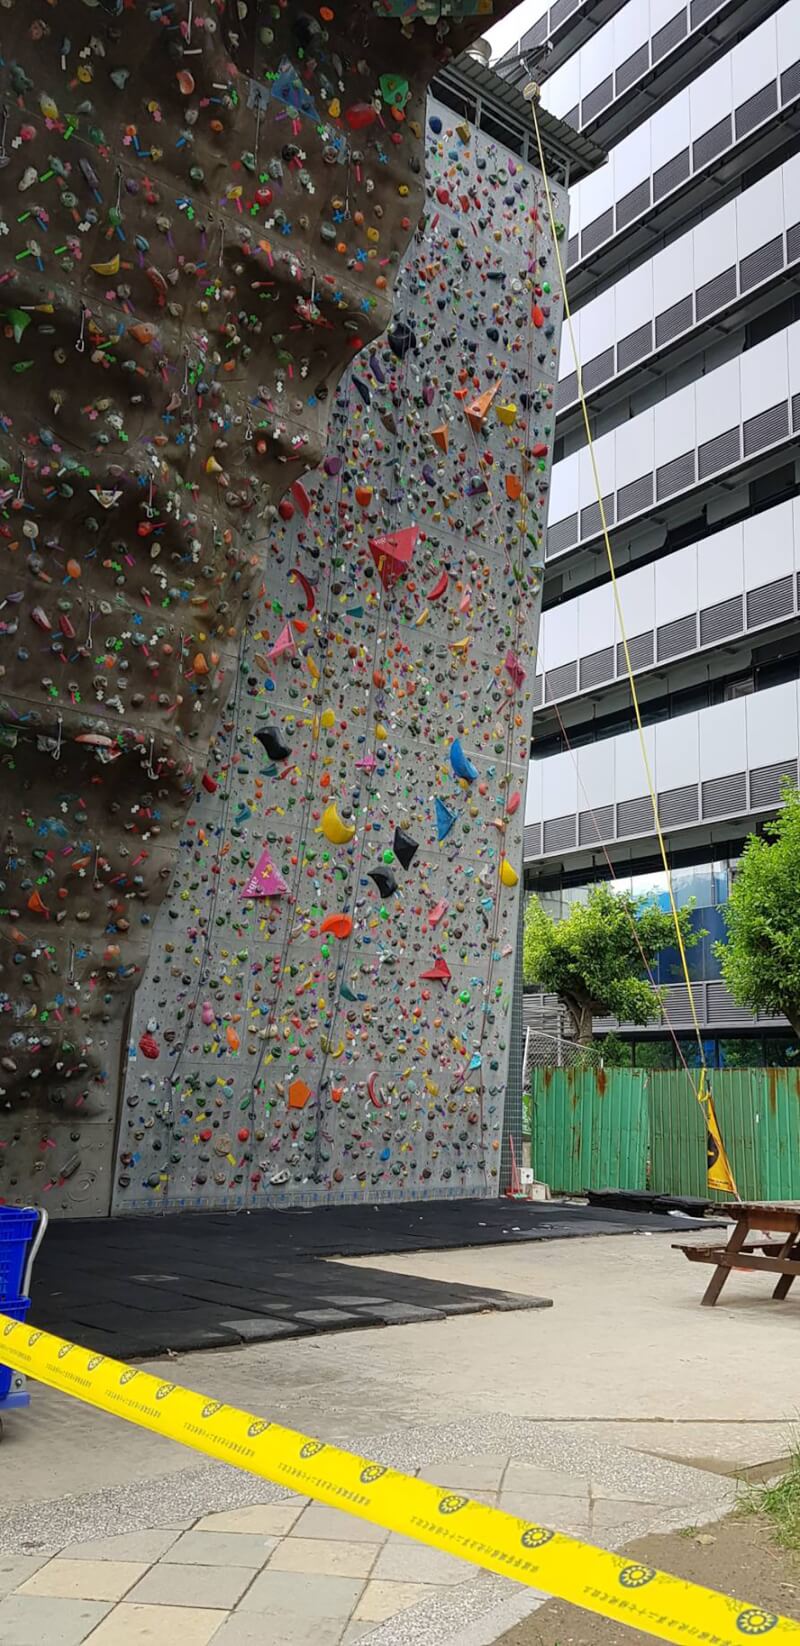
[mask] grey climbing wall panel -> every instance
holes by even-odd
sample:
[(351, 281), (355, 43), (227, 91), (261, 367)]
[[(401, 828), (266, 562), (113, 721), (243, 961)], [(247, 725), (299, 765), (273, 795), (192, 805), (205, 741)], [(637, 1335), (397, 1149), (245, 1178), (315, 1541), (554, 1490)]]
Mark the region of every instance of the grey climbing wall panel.
[[(258, 545), (263, 567), (231, 700), (184, 829), (173, 885), (153, 929), (149, 966), (135, 1003), (116, 1144), (103, 1121), (105, 1158), (89, 1168), (85, 1128), (76, 1136), (77, 1182), (97, 1184), (81, 1198), (58, 1181), (59, 1162), (37, 1165), (38, 1134), (17, 1140), (14, 1196), (25, 1200), (50, 1185), (50, 1210), (65, 1215), (104, 1212), (110, 1174), (115, 1214), (499, 1192), (510, 1049), (533, 667), (552, 443), (561, 304), (542, 181), (532, 168), (434, 102), (428, 105), (428, 213), (396, 284), (395, 319), (387, 337), (357, 359), (337, 391), (326, 463), (286, 495), (279, 522)], [(556, 216), (566, 225), (566, 197), (556, 190)]]

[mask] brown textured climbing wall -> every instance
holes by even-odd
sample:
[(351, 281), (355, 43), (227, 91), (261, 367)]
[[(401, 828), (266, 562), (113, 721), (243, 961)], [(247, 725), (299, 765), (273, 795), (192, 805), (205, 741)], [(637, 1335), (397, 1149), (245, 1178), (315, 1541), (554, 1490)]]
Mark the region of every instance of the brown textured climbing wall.
[(0, 83), (0, 548), (0, 753), (4, 781), (0, 924), (0, 1102), (3, 1106), (0, 1200), (50, 1188), (53, 1204), (102, 1211), (109, 1205), (108, 1145), (115, 1121), (127, 1014), (151, 947), (153, 919), (169, 885), (187, 806), (205, 766), (208, 743), (232, 684), (240, 638), (281, 496), (322, 454), (331, 399), (345, 363), (387, 327), (396, 271), (423, 202), (423, 90), (436, 64), (478, 32), (486, 16), (430, 27), (405, 0), (317, 7), (216, 0), (3, 0)]

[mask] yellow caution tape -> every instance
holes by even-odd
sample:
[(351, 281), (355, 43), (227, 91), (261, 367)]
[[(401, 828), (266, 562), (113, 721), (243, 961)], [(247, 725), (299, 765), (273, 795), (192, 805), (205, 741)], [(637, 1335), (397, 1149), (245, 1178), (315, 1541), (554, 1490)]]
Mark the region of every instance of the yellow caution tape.
[(484, 1505), (245, 1412), (0, 1315), (0, 1360), (14, 1369), (79, 1400), (301, 1494), (545, 1592), (669, 1642), (701, 1642), (708, 1646), (741, 1646), (743, 1639), (769, 1635), (772, 1641), (800, 1646), (800, 1624)]

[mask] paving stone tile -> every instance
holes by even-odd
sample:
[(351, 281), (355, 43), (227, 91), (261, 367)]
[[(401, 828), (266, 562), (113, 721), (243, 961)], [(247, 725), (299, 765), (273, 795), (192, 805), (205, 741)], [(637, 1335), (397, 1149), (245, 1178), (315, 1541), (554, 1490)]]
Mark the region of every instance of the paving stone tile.
[(383, 1622), (436, 1594), (434, 1586), (420, 1583), (383, 1580), (375, 1580), (368, 1583), (353, 1616), (354, 1623), (368, 1623), (374, 1625)]
[(458, 1459), (426, 1468), (422, 1473), (422, 1478), (433, 1484), (472, 1495), (479, 1491), (495, 1492), (499, 1490), (509, 1462), (508, 1457), (497, 1454), (481, 1458), (477, 1457)]
[(20, 1586), (18, 1592), (27, 1595), (78, 1599), (89, 1601), (119, 1601), (147, 1571), (148, 1562), (64, 1559), (57, 1557), (49, 1562)]
[(90, 1637), (90, 1646), (164, 1646), (165, 1641), (174, 1640), (178, 1646), (208, 1646), (220, 1624), (220, 1612), (208, 1609), (132, 1604), (123, 1603), (114, 1608)]
[(111, 1603), (58, 1599), (50, 1597), (14, 1594), (0, 1602), (0, 1639), (4, 1646), (80, 1646), (111, 1609)]
[(440, 1585), (454, 1584), (465, 1581), (471, 1570), (470, 1564), (458, 1560), (436, 1549), (430, 1548), (408, 1541), (391, 1538), (380, 1554), (371, 1575), (374, 1579)]
[(299, 1536), (291, 1536), (280, 1543), (269, 1560), (268, 1570), (275, 1571), (367, 1578), (379, 1552), (378, 1547), (365, 1542), (350, 1542), (342, 1540), (306, 1539)]
[(0, 1556), (0, 1600), (17, 1589), (22, 1584), (36, 1573), (51, 1558), (49, 1554), (26, 1556), (19, 1555), (7, 1556)]
[(590, 1492), (589, 1474), (573, 1474), (561, 1469), (522, 1463), (512, 1460), (508, 1465), (502, 1484), (504, 1491), (531, 1495), (538, 1493), (548, 1497), (575, 1497), (588, 1499)]
[(183, 1533), (168, 1552), (169, 1564), (188, 1564), (209, 1567), (248, 1567), (259, 1571), (279, 1544), (277, 1538), (250, 1532), (228, 1532), (192, 1530)]
[(388, 1535), (384, 1529), (369, 1522), (360, 1520), (341, 1511), (312, 1503), (306, 1508), (293, 1529), (293, 1535), (306, 1538), (339, 1539), (346, 1541), (379, 1544), (386, 1542)]
[(338, 1621), (341, 1630), (351, 1617), (363, 1591), (364, 1583), (359, 1579), (336, 1575), (307, 1575), (301, 1584), (296, 1574), (267, 1569), (255, 1578), (238, 1608), (239, 1612), (267, 1614), (274, 1620), (280, 1617), (284, 1623), (298, 1627), (302, 1623), (330, 1623)]
[(138, 1561), (148, 1565), (162, 1557), (180, 1535), (182, 1528), (176, 1525), (168, 1529), (163, 1528), (115, 1535), (74, 1544), (61, 1551), (60, 1559), (64, 1560), (87, 1561)]
[[(210, 1514), (203, 1518), (193, 1530), (200, 1532), (256, 1534), (267, 1537), (281, 1537), (289, 1533), (296, 1524), (308, 1502), (305, 1498), (297, 1498), (290, 1501), (273, 1504), (254, 1505), (240, 1509)], [(348, 1520), (347, 1516), (341, 1516), (341, 1520)]]
[(541, 1494), (530, 1495), (514, 1492), (503, 1491), (499, 1497), (498, 1505), (502, 1510), (529, 1522), (576, 1535), (584, 1535), (589, 1531), (590, 1509), (588, 1498), (584, 1501), (573, 1497), (558, 1497)]
[(163, 1560), (151, 1568), (126, 1598), (132, 1602), (158, 1605), (208, 1608), (227, 1611), (235, 1605), (253, 1579), (253, 1569), (249, 1567), (206, 1567), (187, 1564), (172, 1564)]
[(248, 1613), (237, 1611), (221, 1626), (213, 1638), (213, 1646), (340, 1646), (346, 1624), (341, 1620), (308, 1619), (288, 1618), (283, 1612), (272, 1615), (261, 1613)]

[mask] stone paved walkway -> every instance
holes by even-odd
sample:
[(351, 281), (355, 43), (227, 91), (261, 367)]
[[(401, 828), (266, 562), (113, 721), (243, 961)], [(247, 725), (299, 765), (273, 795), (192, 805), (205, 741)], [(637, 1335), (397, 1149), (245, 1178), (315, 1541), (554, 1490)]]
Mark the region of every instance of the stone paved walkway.
[[(5, 1646), (157, 1646), (174, 1639), (181, 1646), (348, 1646), (357, 1641), (374, 1646), (481, 1646), (538, 1605), (535, 1593), (420, 1545), (218, 1465), (128, 1487), (18, 1510), (0, 1522), (0, 1638)], [(645, 1531), (701, 1523), (725, 1512), (732, 1500), (732, 1485), (714, 1475), (552, 1428), (497, 1417), (379, 1438), (370, 1452), (434, 1482), (611, 1548)]]

